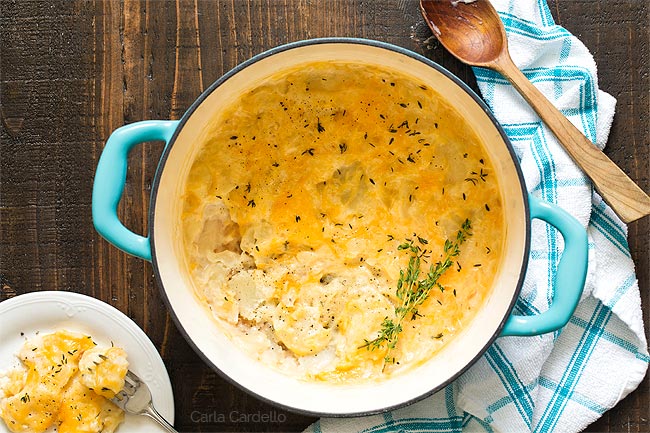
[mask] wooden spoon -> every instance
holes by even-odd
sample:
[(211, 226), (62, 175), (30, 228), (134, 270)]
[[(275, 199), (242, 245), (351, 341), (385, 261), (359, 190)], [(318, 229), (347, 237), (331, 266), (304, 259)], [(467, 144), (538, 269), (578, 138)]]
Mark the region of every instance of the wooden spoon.
[(461, 61), (467, 64), (496, 70), (509, 80), (545, 123), (575, 162), (592, 181), (599, 193), (624, 222), (628, 223), (650, 214), (650, 197), (641, 189), (612, 161), (588, 139), (533, 85), (516, 66), (511, 59), (508, 51), (505, 29), (497, 13), (488, 0), (420, 0), (420, 9), (428, 25), (445, 48)]

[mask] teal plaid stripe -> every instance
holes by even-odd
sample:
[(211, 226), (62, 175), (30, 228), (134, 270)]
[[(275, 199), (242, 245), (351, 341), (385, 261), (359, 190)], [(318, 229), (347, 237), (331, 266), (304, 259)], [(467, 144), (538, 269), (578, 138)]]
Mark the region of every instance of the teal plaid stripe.
[(393, 421), (361, 431), (364, 433), (385, 433), (408, 432), (428, 432), (451, 433), (462, 431), (462, 417), (450, 418), (425, 418), (406, 418)]
[[(499, 353), (499, 342), (487, 351), (485, 358), (499, 378), (507, 395), (485, 406), (488, 416), (482, 421), (488, 425), (494, 421), (494, 413), (513, 405), (518, 415), (526, 427), (536, 432), (549, 432), (555, 430), (570, 401), (600, 415), (608, 408), (576, 391), (578, 385), (600, 340), (603, 339), (633, 354), (638, 359), (648, 362), (648, 356), (633, 343), (610, 331), (605, 330), (612, 315), (611, 309), (637, 281), (632, 270), (615, 291), (606, 306), (600, 302), (588, 321), (574, 317), (569, 325), (584, 329), (560, 381), (542, 375), (535, 381), (524, 383), (503, 352)], [(556, 101), (563, 96), (565, 89), (572, 88), (577, 95), (579, 105), (575, 107), (563, 107), (562, 113), (580, 123), (576, 124), (592, 141), (596, 141), (598, 91), (596, 81), (588, 68), (563, 64), (570, 56), (573, 45), (569, 33), (553, 24), (546, 3), (540, 0), (539, 5), (546, 28), (521, 19), (509, 12), (500, 12), (508, 34), (544, 41), (561, 41), (557, 68), (527, 68), (522, 71), (537, 86), (549, 86)], [(529, 191), (549, 202), (558, 203), (561, 189), (588, 187), (587, 178), (577, 171), (570, 177), (558, 172), (554, 150), (550, 146), (550, 139), (554, 139), (539, 121), (504, 124), (504, 128), (513, 145), (520, 162), (526, 158), (534, 163), (525, 166), (537, 170), (535, 177), (531, 172), (523, 172), (527, 179), (536, 180), (527, 184)], [(547, 226), (545, 232), (546, 244), (544, 248), (531, 250), (529, 269), (538, 265), (546, 268), (546, 301), (550, 303), (553, 291), (553, 284), (559, 251), (559, 240), (555, 230)], [(607, 215), (603, 202), (594, 207), (590, 224), (620, 253), (626, 257), (630, 257), (624, 226)], [(511, 86), (501, 75), (489, 70), (475, 68), (474, 72), (484, 98), (489, 106), (498, 113), (499, 109), (493, 105), (501, 100), (502, 89)], [(535, 314), (539, 312), (538, 293), (534, 291), (522, 296), (515, 308), (520, 314)], [(530, 393), (538, 386), (553, 392), (547, 404), (544, 408), (536, 407)], [(533, 426), (530, 421), (535, 410), (541, 413)], [(591, 242), (590, 250), (596, 246)], [(515, 7), (511, 1), (510, 10)]]
[(605, 327), (611, 316), (611, 311), (600, 304), (594, 311), (590, 321), (585, 328), (583, 335), (574, 353), (567, 369), (555, 389), (549, 405), (545, 409), (534, 431), (541, 433), (552, 432), (568, 401), (572, 396), (576, 385), (584, 368), (589, 360), (590, 355), (594, 349), (603, 332)]
[[(578, 393), (574, 393), (571, 398), (576, 402), (582, 406), (594, 412), (599, 414), (603, 414), (607, 409), (594, 401)], [(558, 384), (552, 380), (548, 378), (544, 377), (540, 377), (539, 382), (540, 386), (544, 387), (555, 392), (560, 388)]]
[(489, 423), (479, 418), (473, 416), (467, 413), (463, 422), (463, 430), (466, 431), (477, 432), (481, 431), (481, 429), (487, 433), (495, 433)]
[[(589, 234), (590, 270), (583, 300), (565, 328), (555, 334), (529, 338), (507, 337), (497, 340), (466, 374), (439, 393), (412, 406), (378, 416), (363, 418), (353, 423), (317, 422), (311, 428), (316, 433), (347, 431), (353, 425), (354, 430), (368, 433), (383, 432), (569, 432), (579, 431), (595, 420), (640, 382), (650, 360), (639, 317), (638, 286), (628, 246), (626, 227), (593, 191), (587, 178), (570, 160), (544, 124), (523, 104), (523, 100), (503, 77), (491, 70), (473, 68), (483, 98), (507, 134), (522, 169), (528, 192), (546, 201), (558, 204), (581, 219)], [(493, 0), (505, 25), (513, 58), (525, 62), (522, 71), (592, 142), (607, 137), (608, 127), (599, 116), (612, 120), (614, 100), (599, 91), (593, 61), (585, 47), (566, 30), (555, 24), (545, 0)], [(535, 315), (545, 311), (552, 302), (557, 265), (563, 248), (563, 239), (555, 229), (546, 224), (534, 223), (527, 276), (514, 309), (515, 314)]]
[[(639, 351), (635, 344), (604, 330), (612, 314), (610, 309), (636, 281), (632, 271), (629, 277), (618, 287), (608, 306), (599, 303), (588, 322), (574, 317), (571, 323), (585, 329), (561, 380), (557, 382), (544, 376), (539, 377), (539, 385), (554, 392), (533, 429), (536, 433), (554, 431), (568, 403), (572, 400), (598, 414), (602, 414), (606, 408), (574, 391), (600, 338), (604, 338), (633, 353), (640, 359), (647, 359), (647, 355)], [(558, 58), (560, 64), (555, 68), (529, 68), (522, 71), (536, 85), (552, 84), (555, 99), (562, 97), (565, 86), (570, 85), (577, 87), (580, 106), (562, 109), (564, 115), (577, 117), (581, 121), (578, 125), (591, 141), (596, 141), (597, 113), (597, 86), (589, 70), (585, 68), (561, 65), (570, 55), (572, 45), (569, 32), (552, 24), (549, 14), (542, 14), (549, 27), (541, 27), (521, 19), (507, 12), (501, 12), (508, 35), (518, 35), (541, 41), (563, 40)], [(520, 161), (526, 156), (531, 157), (538, 172), (538, 183), (529, 186), (529, 190), (549, 202), (558, 203), (558, 190), (573, 187), (584, 187), (588, 181), (581, 175), (565, 178), (558, 174), (553, 151), (549, 147), (549, 134), (539, 122), (529, 122), (503, 125)], [(537, 386), (536, 382), (524, 384), (502, 354), (498, 358), (494, 356), (498, 346), (498, 342), (486, 353), (486, 359), (500, 378), (507, 395), (487, 406), (487, 410), (490, 415), (485, 421), (492, 421), (492, 413), (512, 403), (527, 428), (531, 428), (531, 419), (534, 407), (529, 390)], [(531, 251), (529, 268), (537, 263), (546, 267), (548, 288), (546, 299), (549, 304), (552, 298), (554, 275), (559, 253), (557, 233), (547, 225), (545, 234), (547, 243), (544, 249)], [(619, 252), (629, 258), (629, 252), (625, 231), (619, 223), (606, 216), (604, 204), (594, 207), (591, 223)], [(498, 102), (499, 87), (508, 87), (509, 83), (497, 73), (476, 67), (474, 71), (486, 103), (495, 111), (500, 111), (493, 105)], [(537, 313), (534, 300), (536, 293), (532, 293), (532, 300), (525, 297), (517, 303), (516, 309), (525, 314)], [(545, 2), (540, 2), (540, 10), (549, 12)], [(513, 390), (522, 393), (517, 395)]]
[[(562, 84), (578, 83), (581, 103), (580, 108), (559, 109), (566, 116), (574, 116), (579, 115), (582, 123), (578, 125), (591, 141), (596, 141), (596, 123), (597, 89), (588, 69), (574, 66), (566, 66), (559, 69), (552, 70), (536, 68), (526, 69), (522, 71), (530, 81), (537, 84), (552, 83), (556, 92), (556, 99), (560, 97), (562, 92)], [(478, 82), (487, 88), (487, 92), (482, 92), (489, 106), (491, 100), (490, 95), (497, 85), (509, 86), (509, 82), (499, 74), (490, 70), (474, 68), (474, 72)]]
[(508, 13), (500, 13), (500, 16), (506, 28), (506, 32), (520, 35), (528, 37), (532, 39), (543, 41), (566, 38), (571, 34), (561, 27), (541, 28), (527, 21)]
[[(605, 340), (634, 355), (638, 359), (644, 362), (650, 362), (650, 356), (646, 353), (640, 351), (639, 347), (627, 340), (618, 336), (610, 331), (604, 330), (601, 337)], [(570, 324), (585, 329), (589, 326), (589, 322), (585, 321), (586, 320), (573, 316), (570, 321)], [(629, 282), (627, 279), (624, 285), (627, 289)]]
[(513, 404), (516, 408), (519, 415), (527, 426), (531, 426), (534, 404), (529, 387), (521, 381), (515, 368), (500, 348), (497, 342), (487, 350), (485, 357), (492, 368), (501, 380), (508, 393), (508, 396), (500, 399), (487, 407), (488, 412), (491, 414), (508, 404)]
[(605, 214), (605, 205), (603, 201), (595, 206), (592, 211), (591, 225), (597, 229), (616, 249), (627, 257), (631, 257), (627, 240), (626, 234), (623, 228), (609, 217)]

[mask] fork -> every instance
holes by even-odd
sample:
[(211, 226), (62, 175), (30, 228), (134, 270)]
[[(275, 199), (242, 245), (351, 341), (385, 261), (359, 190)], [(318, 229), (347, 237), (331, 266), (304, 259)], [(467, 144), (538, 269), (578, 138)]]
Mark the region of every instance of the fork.
[(147, 416), (154, 420), (167, 431), (171, 433), (178, 433), (171, 424), (168, 423), (155, 409), (153, 405), (151, 393), (147, 385), (135, 374), (129, 370), (125, 378), (125, 384), (123, 390), (116, 394), (111, 400), (115, 404), (127, 413)]

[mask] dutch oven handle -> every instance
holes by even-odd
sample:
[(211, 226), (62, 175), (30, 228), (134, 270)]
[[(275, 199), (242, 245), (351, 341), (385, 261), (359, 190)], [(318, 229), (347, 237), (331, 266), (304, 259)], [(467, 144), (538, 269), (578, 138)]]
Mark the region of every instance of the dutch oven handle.
[(576, 219), (559, 207), (529, 196), (531, 218), (535, 218), (545, 221), (559, 230), (564, 240), (564, 250), (560, 260), (555, 278), (554, 291), (552, 303), (548, 310), (538, 315), (528, 316), (510, 315), (502, 331), (500, 336), (529, 336), (542, 334), (558, 330), (568, 323), (579, 302), (584, 286), (587, 272), (588, 258), (588, 241), (586, 231)]
[(150, 120), (133, 123), (116, 129), (108, 139), (99, 160), (94, 180), (92, 198), (92, 212), (93, 222), (98, 233), (118, 248), (128, 253), (146, 260), (151, 261), (151, 251), (149, 235), (144, 236), (134, 233), (125, 227), (118, 218), (117, 209), (125, 186), (127, 170), (128, 153), (135, 145), (149, 141), (163, 141), (168, 145), (179, 121), (170, 121)]

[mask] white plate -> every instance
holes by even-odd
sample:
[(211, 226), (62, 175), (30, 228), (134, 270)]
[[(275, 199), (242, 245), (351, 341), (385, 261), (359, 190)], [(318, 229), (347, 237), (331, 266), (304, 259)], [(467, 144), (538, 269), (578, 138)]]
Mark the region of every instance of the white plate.
[[(130, 370), (139, 376), (150, 388), (156, 410), (172, 424), (174, 420), (174, 402), (172, 388), (166, 368), (156, 348), (146, 335), (132, 320), (115, 308), (94, 298), (71, 292), (46, 291), (23, 294), (0, 303), (0, 370), (6, 371), (20, 363), (15, 355), (21, 348), (25, 340), (34, 336), (38, 333), (47, 333), (62, 329), (79, 332), (89, 335), (100, 345), (110, 345), (112, 341), (117, 346), (124, 348), (127, 352)], [(160, 433), (161, 428), (148, 417), (127, 415), (124, 422), (116, 432), (149, 433)], [(0, 433), (9, 432), (4, 422), (0, 420)]]

